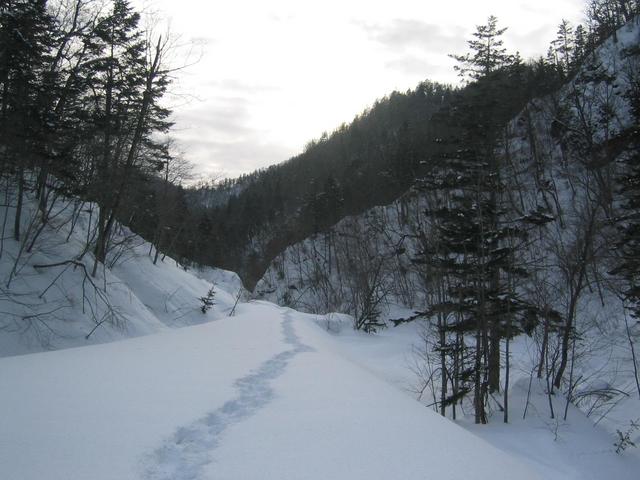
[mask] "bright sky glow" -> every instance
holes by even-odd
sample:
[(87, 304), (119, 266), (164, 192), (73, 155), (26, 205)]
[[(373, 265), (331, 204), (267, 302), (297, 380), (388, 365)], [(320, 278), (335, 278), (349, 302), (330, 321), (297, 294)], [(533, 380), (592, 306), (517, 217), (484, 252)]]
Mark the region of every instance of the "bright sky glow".
[(498, 17), (500, 26), (509, 27), (504, 42), (511, 52), (519, 51), (524, 58), (545, 54), (561, 20), (565, 18), (576, 24), (582, 20), (585, 1), (579, 0), (497, 1), (458, 0), (454, 2), (419, 0), (368, 1), (334, 0), (311, 2), (296, 0), (226, 0), (138, 0), (171, 20), (171, 30), (186, 41), (195, 40), (201, 45), (202, 57), (197, 64), (180, 73), (172, 91), (183, 96), (173, 99), (176, 124), (175, 136), (187, 158), (197, 165), (197, 172), (205, 176), (222, 173), (229, 178), (283, 161), (300, 152), (308, 141), (347, 122), (378, 99), (394, 90), (405, 91), (427, 78), (439, 82), (458, 83), (449, 53), (465, 53), (468, 40), (478, 24), (484, 24), (491, 13)]

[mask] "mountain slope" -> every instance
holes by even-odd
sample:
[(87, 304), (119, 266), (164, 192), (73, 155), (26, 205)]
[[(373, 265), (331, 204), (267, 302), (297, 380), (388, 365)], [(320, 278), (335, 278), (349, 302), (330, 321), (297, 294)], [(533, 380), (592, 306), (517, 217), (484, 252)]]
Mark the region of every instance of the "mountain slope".
[[(510, 219), (514, 221), (532, 211), (543, 208), (554, 220), (544, 233), (546, 239), (534, 248), (550, 249), (548, 238), (562, 239), (566, 243), (577, 236), (584, 202), (600, 184), (606, 182), (608, 216), (616, 207), (614, 178), (622, 173), (619, 164), (632, 147), (629, 134), (635, 127), (631, 101), (624, 96), (638, 79), (640, 59), (637, 49), (640, 44), (640, 20), (636, 19), (620, 29), (615, 36), (605, 41), (586, 60), (575, 76), (556, 92), (533, 100), (505, 125), (502, 140), (496, 150), (503, 164), (502, 174), (508, 178)], [(440, 202), (428, 188), (410, 188), (394, 202), (345, 218), (324, 232), (312, 235), (288, 247), (276, 256), (254, 288), (255, 296), (317, 314), (338, 311), (356, 314), (353, 288), (354, 262), (361, 266), (366, 263), (377, 264), (370, 257), (382, 258), (388, 275), (384, 275), (385, 305), (399, 303), (411, 308), (424, 306), (422, 270), (413, 263), (424, 248), (432, 244), (434, 232), (424, 211)], [(558, 252), (546, 252), (551, 257), (559, 256)]]
[[(2, 243), (0, 259), (0, 357), (107, 342), (213, 320), (227, 315), (243, 285), (234, 273), (208, 268), (188, 272), (170, 257), (161, 257), (154, 265), (151, 245), (122, 225), (118, 225), (106, 267), (98, 269), (95, 278), (90, 274), (94, 259), (90, 252), (91, 233), (97, 220), (97, 206), (77, 199), (62, 197), (53, 202), (49, 220), (38, 236), (32, 227), (41, 218), (37, 203), (29, 193), (24, 204), (24, 236), (20, 242), (6, 237)], [(213, 287), (216, 305), (205, 314), (201, 310), (202, 300)], [(0, 218), (5, 218), (5, 225), (13, 222), (13, 209), (2, 206), (0, 210)], [(5, 196), (9, 199), (14, 191), (6, 185)]]
[[(635, 19), (601, 44), (563, 89), (532, 101), (503, 128), (503, 138), (495, 153), (501, 161), (500, 175), (505, 179), (500, 221), (514, 226), (535, 211), (546, 221), (529, 230), (513, 261), (524, 270), (524, 276), (502, 276), (513, 281), (515, 295), (544, 313), (519, 320), (516, 327), (527, 333), (516, 338), (506, 335), (498, 341), (500, 388), (490, 395), (491, 424), (502, 423), (505, 390), (511, 388), (509, 422), (515, 422), (530, 400), (526, 392), (531, 383), (541, 427), (548, 424), (574, 438), (572, 431), (591, 422), (606, 430), (600, 444), (610, 446), (627, 432), (632, 442), (640, 440), (637, 424), (640, 388), (638, 381), (637, 345), (640, 340), (640, 322), (629, 314), (620, 280), (610, 273), (619, 260), (617, 220), (621, 215), (618, 179), (625, 175), (625, 162), (638, 148), (637, 112), (632, 99), (640, 78), (640, 19)], [(434, 249), (437, 227), (424, 212), (447, 203), (427, 188), (416, 188), (391, 204), (342, 221), (328, 232), (310, 237), (286, 249), (272, 263), (254, 291), (255, 296), (314, 313), (341, 312), (351, 314), (353, 326), (374, 331), (395, 324), (390, 319), (423, 317), (413, 339), (419, 355), (410, 362), (420, 383), (414, 390), (429, 397), (423, 402), (437, 409), (442, 371), (455, 370), (451, 363), (441, 368), (442, 354), (455, 340), (441, 341), (438, 319), (430, 307), (440, 304), (438, 280), (451, 281), (451, 276), (440, 276), (438, 263), (423, 253)], [(577, 420), (563, 421), (572, 404), (578, 407)], [(497, 312), (509, 318), (510, 306)], [(331, 321), (326, 328), (338, 329)], [(555, 320), (548, 312), (557, 312)]]

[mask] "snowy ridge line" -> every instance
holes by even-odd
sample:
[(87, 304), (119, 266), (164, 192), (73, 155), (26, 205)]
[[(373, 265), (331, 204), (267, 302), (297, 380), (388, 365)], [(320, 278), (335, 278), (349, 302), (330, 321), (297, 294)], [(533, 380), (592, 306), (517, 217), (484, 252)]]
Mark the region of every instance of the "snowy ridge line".
[(238, 395), (217, 409), (187, 426), (181, 427), (160, 447), (145, 457), (143, 461), (146, 465), (141, 477), (150, 480), (195, 480), (201, 477), (202, 471), (213, 459), (210, 453), (218, 447), (221, 436), (227, 428), (239, 423), (255, 414), (273, 400), (275, 393), (270, 383), (284, 373), (289, 362), (300, 353), (313, 352), (313, 348), (303, 344), (295, 332), (290, 309), (283, 309), (281, 328), (284, 343), (293, 347), (274, 356), (262, 363), (258, 369), (234, 382)]

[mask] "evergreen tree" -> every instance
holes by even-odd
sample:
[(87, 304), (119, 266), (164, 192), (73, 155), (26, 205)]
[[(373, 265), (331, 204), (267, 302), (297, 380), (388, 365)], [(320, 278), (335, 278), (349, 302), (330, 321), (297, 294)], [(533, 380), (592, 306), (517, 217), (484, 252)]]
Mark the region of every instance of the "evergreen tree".
[(150, 133), (166, 131), (170, 125), (166, 120), (170, 112), (156, 104), (168, 85), (167, 71), (163, 69), (163, 59), (167, 46), (166, 40), (159, 38), (156, 45), (151, 44), (139, 28), (140, 15), (134, 11), (127, 0), (114, 0), (113, 8), (109, 15), (100, 21), (97, 33), (98, 41), (92, 46), (99, 53), (95, 63), (96, 74), (92, 79), (94, 96), (91, 103), (96, 106), (93, 114), (95, 134), (99, 139), (96, 148), (94, 184), (89, 188), (100, 205), (97, 237), (94, 253), (96, 259), (93, 270), (94, 276), (99, 263), (104, 263), (112, 228), (132, 176), (133, 170), (141, 168), (144, 161), (159, 165), (164, 154), (162, 144), (153, 141)]
[(640, 153), (640, 135), (636, 134), (637, 138), (634, 142), (634, 151), (630, 152), (626, 160), (627, 172), (620, 181), (621, 185), (620, 191), (623, 195), (625, 202), (623, 206), (624, 214), (618, 221), (621, 234), (618, 250), (621, 260), (618, 267), (611, 272), (618, 275), (625, 281), (624, 297), (631, 305), (636, 317), (640, 318), (640, 260)]
[(2, 145), (0, 170), (4, 173), (10, 171), (15, 174), (17, 187), (14, 229), (14, 239), (19, 240), (21, 236), (21, 223), (23, 199), (25, 187), (25, 170), (38, 164), (43, 154), (42, 150), (43, 138), (47, 123), (40, 101), (43, 92), (45, 67), (55, 34), (53, 19), (47, 11), (45, 0), (11, 0), (0, 3), (0, 145)]
[(430, 265), (444, 280), (439, 288), (440, 294), (425, 315), (438, 317), (442, 375), (450, 376), (451, 394), (442, 398), (441, 403), (454, 405), (467, 394), (472, 394), (476, 423), (487, 423), (487, 395), (500, 389), (501, 342), (520, 332), (522, 323), (515, 320), (534, 308), (519, 296), (517, 286), (527, 274), (517, 257), (526, 244), (527, 234), (526, 218), (514, 219), (507, 204), (510, 186), (499, 151), (503, 126), (510, 117), (522, 107), (528, 92), (524, 75), (525, 69), (518, 55), (508, 55), (499, 37), (506, 29), (498, 29), (496, 17), (490, 17), (488, 25), (480, 27), (474, 35), (478, 40), (470, 41), (471, 54), (453, 56), (460, 61), (459, 72), (476, 80), (455, 98), (449, 113), (439, 120), (448, 125), (449, 137), (439, 139), (445, 146), (445, 152), (437, 168), (425, 178), (426, 188), (436, 196), (432, 206), (426, 213), (432, 227), (433, 247), (425, 248), (420, 261)]
[(454, 67), (461, 77), (475, 80), (487, 76), (492, 72), (503, 67), (507, 66), (513, 62), (513, 56), (508, 54), (506, 49), (503, 45), (502, 35), (508, 28), (498, 28), (498, 20), (495, 16), (491, 15), (488, 19), (486, 24), (477, 26), (477, 30), (473, 33), (474, 39), (467, 42), (471, 53), (464, 55), (449, 55), (460, 63)]
[(574, 68), (578, 68), (587, 53), (588, 43), (589, 42), (588, 35), (583, 25), (578, 25), (575, 30), (574, 35), (574, 42), (573, 40), (574, 48), (571, 63)]
[(573, 28), (568, 21), (563, 19), (558, 28), (555, 40), (550, 43), (555, 53), (556, 63), (559, 69), (565, 77), (570, 73), (573, 67), (573, 60), (575, 53), (575, 49)]
[(629, 142), (627, 150), (623, 157), (623, 171), (618, 179), (618, 193), (621, 199), (621, 214), (617, 221), (620, 237), (617, 247), (619, 259), (618, 263), (611, 273), (618, 275), (624, 282), (624, 297), (630, 304), (636, 317), (640, 319), (640, 126), (640, 76), (633, 66), (637, 64), (637, 58), (640, 54), (640, 47), (636, 46), (626, 51), (626, 55), (630, 60), (631, 71), (628, 72), (628, 86), (623, 95), (635, 120), (635, 125), (628, 133)]

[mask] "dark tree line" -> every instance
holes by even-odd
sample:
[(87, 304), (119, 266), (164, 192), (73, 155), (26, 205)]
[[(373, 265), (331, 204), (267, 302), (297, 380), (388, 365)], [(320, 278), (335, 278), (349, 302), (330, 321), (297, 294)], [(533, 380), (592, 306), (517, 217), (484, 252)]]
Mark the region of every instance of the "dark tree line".
[(431, 116), (451, 100), (455, 90), (451, 87), (426, 81), (407, 93), (395, 92), (377, 102), (348, 125), (344, 124), (335, 131), (309, 143), (303, 153), (282, 163), (233, 180), (222, 181), (214, 186), (201, 186), (185, 191), (190, 215), (175, 254), (188, 261), (215, 265), (238, 271), (250, 288), (260, 278), (271, 260), (286, 247), (314, 233), (324, 231), (346, 215), (355, 214), (373, 206), (390, 202), (410, 187), (422, 165), (426, 151), (433, 149), (429, 139), (432, 135)]
[[(418, 177), (438, 163), (448, 146), (432, 142), (433, 137), (455, 137), (454, 133), (441, 131), (440, 119), (434, 117), (447, 111), (455, 101), (464, 110), (466, 99), (474, 95), (477, 101), (493, 101), (488, 110), (496, 123), (505, 122), (519, 110), (528, 99), (555, 91), (575, 71), (587, 52), (601, 41), (592, 27), (573, 27), (562, 21), (557, 38), (552, 45), (553, 55), (525, 63), (516, 55), (497, 52), (508, 57), (489, 60), (499, 64), (474, 66), (471, 58), (461, 58), (461, 73), (471, 73), (469, 78), (479, 79), (507, 59), (512, 64), (508, 74), (494, 73), (492, 80), (485, 80), (481, 85), (493, 84), (494, 91), (502, 91), (500, 98), (493, 98), (476, 86), (457, 88), (425, 81), (415, 89), (404, 93), (395, 92), (380, 100), (348, 124), (309, 143), (303, 153), (283, 163), (238, 178), (177, 192), (186, 205), (180, 215), (182, 222), (164, 227), (172, 230), (174, 238), (169, 253), (185, 263), (192, 262), (215, 265), (238, 271), (250, 289), (264, 272), (271, 260), (288, 246), (312, 234), (325, 231), (345, 216), (359, 213), (373, 206), (389, 203), (408, 189)], [(134, 228), (149, 238), (157, 228), (142, 215), (132, 215)], [(479, 47), (495, 34), (495, 19), (474, 40)], [(144, 205), (144, 199), (158, 196), (151, 191), (144, 196), (138, 195), (137, 205)], [(477, 105), (478, 111), (488, 105)]]
[[(288, 246), (313, 234), (325, 231), (345, 216), (356, 214), (374, 206), (387, 204), (405, 192), (419, 176), (433, 167), (448, 147), (432, 141), (434, 137), (442, 134), (439, 115), (451, 108), (454, 102), (461, 106), (463, 97), (474, 95), (480, 98), (484, 95), (467, 87), (459, 89), (426, 81), (413, 90), (403, 93), (395, 92), (377, 102), (348, 125), (343, 125), (331, 134), (310, 142), (303, 153), (283, 163), (259, 171), (233, 182), (224, 182), (218, 187), (204, 187), (188, 193), (190, 207), (197, 227), (189, 241), (196, 247), (184, 252), (183, 256), (205, 264), (214, 264), (239, 272), (249, 288), (261, 277), (271, 260)], [(551, 91), (558, 86), (561, 79), (553, 67), (545, 63), (535, 64), (518, 63), (510, 80), (500, 80), (505, 88), (517, 87), (513, 95), (519, 97), (509, 101), (500, 115), (505, 122), (529, 96)]]
[[(376, 205), (387, 204), (407, 190), (418, 177), (438, 163), (447, 147), (432, 141), (435, 136), (454, 136), (442, 131), (439, 117), (456, 102), (464, 109), (465, 98), (472, 96), (494, 102), (491, 112), (496, 123), (505, 122), (519, 110), (529, 98), (555, 91), (571, 72), (558, 67), (558, 61), (542, 59), (525, 63), (516, 55), (512, 56), (503, 52), (513, 64), (508, 75), (494, 75), (494, 80), (482, 82), (484, 86), (493, 82), (496, 91), (503, 89), (501, 99), (485, 97), (485, 92), (468, 84), (465, 88), (455, 88), (426, 81), (406, 93), (395, 92), (377, 102), (350, 123), (309, 143), (303, 153), (285, 162), (234, 180), (222, 182), (217, 186), (202, 186), (188, 194), (194, 220), (191, 224), (193, 234), (183, 245), (192, 245), (178, 255), (203, 263), (214, 264), (237, 271), (251, 288), (264, 272), (271, 260), (286, 247), (315, 233), (325, 231), (343, 217), (361, 212)], [(469, 77), (478, 79), (497, 65), (474, 66), (470, 58), (459, 58), (468, 62), (461, 65), (461, 72), (473, 74)], [(572, 46), (573, 53), (570, 68), (574, 71), (584, 53), (576, 54)], [(474, 41), (480, 45), (496, 32), (483, 32)], [(573, 35), (567, 41), (573, 45), (576, 41)], [(491, 62), (506, 60), (493, 58)]]
[[(89, 204), (92, 223), (85, 250), (94, 253), (93, 276), (107, 260), (117, 219), (123, 219), (136, 183), (148, 184), (151, 178), (168, 169), (171, 153), (166, 142), (158, 134), (166, 133), (170, 127), (169, 110), (163, 107), (161, 100), (169, 84), (171, 71), (166, 62), (166, 56), (171, 47), (171, 39), (143, 26), (140, 14), (125, 0), (98, 2), (91, 0), (7, 0), (0, 2), (0, 174), (7, 182), (7, 191), (13, 213), (13, 239), (24, 243), (27, 251), (32, 248), (56, 203), (69, 202), (72, 196)], [(39, 219), (26, 219), (23, 209), (26, 194), (35, 196), (39, 207)]]
[[(415, 263), (423, 266), (431, 297), (428, 310), (416, 316), (432, 318), (435, 326), (434, 356), (439, 360), (439, 407), (442, 414), (450, 407), (455, 418), (457, 405), (468, 395), (472, 400), (476, 423), (487, 423), (488, 398), (503, 389), (502, 408), (508, 421), (509, 340), (518, 334), (542, 331), (538, 377), (546, 375), (549, 394), (566, 387), (568, 399), (572, 398), (576, 346), (579, 341), (577, 310), (586, 289), (609, 289), (629, 302), (637, 312), (638, 294), (638, 126), (618, 128), (616, 113), (629, 109), (638, 123), (638, 46), (622, 53), (625, 66), (618, 77), (605, 70), (593, 50), (638, 12), (636, 2), (589, 2), (590, 30), (579, 26), (575, 31), (563, 20), (546, 60), (535, 62), (547, 84), (556, 87), (571, 78), (573, 84), (562, 96), (550, 95), (548, 102), (556, 102), (550, 130), (566, 163), (552, 167), (534, 148), (546, 140), (529, 126), (529, 135), (523, 138), (531, 147), (530, 157), (514, 167), (510, 160), (508, 123), (537, 94), (522, 86), (526, 73), (517, 56), (506, 54), (500, 38), (505, 29), (499, 29), (493, 16), (477, 30), (469, 44), (471, 54), (454, 56), (459, 62), (457, 70), (472, 81), (438, 117), (443, 133), (433, 140), (448, 147), (417, 187), (432, 199), (425, 215), (429, 229)], [(538, 289), (554, 269), (540, 266), (540, 256), (555, 256), (566, 293), (563, 307), (530, 294), (531, 286)], [(571, 204), (563, 204), (555, 190), (548, 193), (554, 170), (566, 176), (572, 195)], [(524, 202), (527, 167), (529, 163), (536, 168), (532, 201)], [(612, 238), (617, 238), (618, 254), (610, 255), (605, 248)], [(548, 346), (553, 336), (557, 342), (553, 349)], [(611, 265), (613, 277), (603, 275)], [(623, 169), (616, 168), (615, 159), (621, 160)], [(613, 214), (619, 201), (621, 215)], [(618, 225), (619, 235), (615, 235), (611, 225)], [(501, 383), (503, 367), (507, 378)]]

